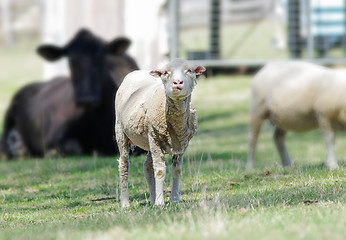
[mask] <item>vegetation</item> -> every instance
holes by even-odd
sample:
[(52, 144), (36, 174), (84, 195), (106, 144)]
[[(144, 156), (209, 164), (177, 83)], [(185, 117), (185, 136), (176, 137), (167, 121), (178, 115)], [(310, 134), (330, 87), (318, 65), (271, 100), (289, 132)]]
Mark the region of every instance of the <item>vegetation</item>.
[(165, 192), (166, 205), (162, 208), (150, 206), (150, 199), (142, 169), (145, 156), (131, 157), (129, 185), (131, 208), (127, 210), (120, 209), (117, 165), (116, 156), (107, 158), (99, 156), (65, 158), (29, 159), (1, 162), (0, 173), (0, 239), (231, 239), (344, 239), (346, 222), (345, 194), (346, 172), (345, 156), (346, 134), (338, 134), (336, 151), (340, 168), (334, 172), (323, 168), (325, 150), (321, 135), (318, 131), (301, 134), (288, 134), (288, 148), (294, 164), (293, 168), (282, 168), (271, 137), (272, 131), (270, 124), (264, 124), (260, 137), (257, 154), (257, 169), (250, 171), (245, 170), (250, 76), (221, 76), (207, 79), (200, 79), (193, 96), (193, 100), (199, 116), (199, 131), (191, 142), (184, 160), (181, 182), (181, 202), (177, 204), (168, 203), (171, 180), (170, 170), (171, 162), (167, 156), (167, 174)]
[(1, 68), (0, 73), (0, 133), (2, 132), (3, 118), (5, 111), (7, 108), (11, 98), (16, 91), (22, 86), (30, 82), (37, 81), (42, 78), (42, 62), (35, 52), (35, 47), (31, 45), (22, 45), (18, 47), (14, 48), (0, 48), (0, 64)]

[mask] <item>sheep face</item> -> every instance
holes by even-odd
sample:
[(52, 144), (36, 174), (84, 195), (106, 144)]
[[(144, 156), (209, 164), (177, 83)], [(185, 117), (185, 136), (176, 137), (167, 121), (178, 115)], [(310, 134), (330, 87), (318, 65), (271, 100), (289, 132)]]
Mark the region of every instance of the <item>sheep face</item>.
[(175, 59), (163, 67), (162, 69), (158, 70), (151, 71), (150, 74), (155, 77), (160, 77), (163, 83), (165, 88), (166, 96), (175, 99), (184, 98), (188, 97), (191, 93), (196, 83), (196, 77), (204, 72), (205, 68), (202, 66), (192, 66), (188, 64), (189, 63), (182, 59)]

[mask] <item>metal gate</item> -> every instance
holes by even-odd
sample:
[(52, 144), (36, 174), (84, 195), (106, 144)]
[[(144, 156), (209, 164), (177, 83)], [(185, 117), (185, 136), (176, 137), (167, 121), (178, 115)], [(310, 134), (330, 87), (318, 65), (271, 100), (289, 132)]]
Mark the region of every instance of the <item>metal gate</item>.
[(346, 64), (346, 9), (345, 0), (242, 0), (170, 0), (170, 58), (183, 57), (211, 67), (244, 66), (258, 66), (274, 60), (301, 59), (322, 64)]

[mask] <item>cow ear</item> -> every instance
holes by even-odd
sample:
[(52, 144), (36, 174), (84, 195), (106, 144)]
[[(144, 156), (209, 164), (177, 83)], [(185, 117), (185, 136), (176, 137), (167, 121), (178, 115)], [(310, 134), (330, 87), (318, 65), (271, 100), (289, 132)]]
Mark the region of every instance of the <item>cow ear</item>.
[(110, 42), (107, 47), (110, 54), (115, 54), (113, 55), (119, 54), (123, 54), (127, 50), (131, 43), (131, 42), (128, 38), (122, 37), (121, 38), (117, 38)]
[(52, 45), (42, 45), (37, 48), (37, 52), (40, 56), (49, 61), (55, 61), (59, 59), (65, 55), (65, 49), (63, 48)]

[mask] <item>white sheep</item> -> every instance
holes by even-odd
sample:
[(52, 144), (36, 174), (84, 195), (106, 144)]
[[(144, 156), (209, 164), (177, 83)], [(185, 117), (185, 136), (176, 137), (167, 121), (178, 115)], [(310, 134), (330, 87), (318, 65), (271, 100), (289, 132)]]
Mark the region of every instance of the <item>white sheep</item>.
[[(120, 154), (119, 161), (120, 186), (121, 190), (121, 207), (129, 207), (128, 182), (129, 162), (128, 157), (129, 143), (148, 151), (144, 165), (144, 174), (147, 181), (150, 194), (151, 203), (157, 205), (164, 205), (163, 185), (166, 173), (166, 167), (164, 157), (165, 153), (172, 155), (172, 186), (170, 199), (174, 202), (179, 202), (179, 184), (183, 155), (189, 143), (197, 128), (197, 116), (196, 111), (191, 103), (191, 94), (196, 82), (196, 77), (206, 70), (201, 66), (192, 66), (186, 61), (182, 59), (175, 59), (170, 62), (161, 69), (149, 72), (141, 70), (131, 72), (125, 78), (118, 90), (115, 101), (116, 115), (115, 132)], [(161, 80), (154, 78), (159, 76)]]
[(247, 168), (253, 168), (255, 149), (258, 136), (263, 120), (268, 119), (275, 125), (274, 140), (284, 166), (291, 166), (291, 161), (284, 142), (287, 131), (302, 132), (312, 130), (319, 127), (322, 131), (327, 150), (325, 164), (330, 169), (334, 169), (338, 167), (334, 152), (335, 130), (346, 130), (346, 71), (340, 70), (330, 69), (310, 63), (295, 61), (280, 62), (270, 63), (263, 67), (255, 77), (252, 84), (250, 119), (250, 127), (248, 153)]

